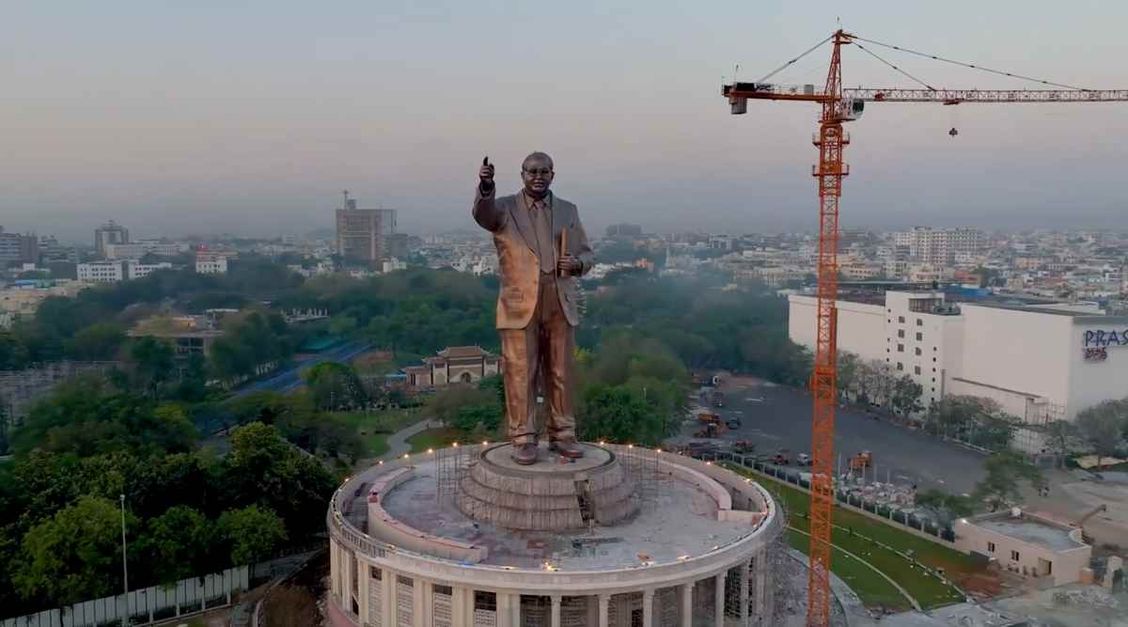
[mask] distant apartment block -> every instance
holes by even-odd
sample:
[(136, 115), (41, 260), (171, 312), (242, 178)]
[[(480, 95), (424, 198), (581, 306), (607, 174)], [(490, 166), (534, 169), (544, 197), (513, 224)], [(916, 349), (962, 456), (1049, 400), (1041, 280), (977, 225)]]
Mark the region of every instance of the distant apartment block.
[(112, 220), (96, 228), (94, 234), (94, 243), (98, 255), (104, 258), (106, 257), (106, 246), (110, 244), (126, 244), (130, 242), (128, 229)]
[(148, 254), (169, 257), (178, 255), (186, 250), (186, 245), (173, 242), (154, 240), (145, 240), (145, 241), (126, 243), (108, 243), (103, 246), (104, 257), (111, 260), (118, 259), (136, 259)]
[(390, 257), (388, 246), (388, 237), (396, 232), (396, 211), (388, 209), (358, 209), (356, 199), (350, 198), (346, 191), (343, 207), (336, 210), (336, 251), (346, 262), (363, 264), (373, 266), (381, 260)]
[(894, 233), (894, 245), (901, 247), (907, 247), (911, 258), (917, 261), (932, 264), (952, 264), (957, 258), (968, 259), (982, 254), (987, 239), (981, 230), (968, 228), (934, 229), (930, 227), (915, 227), (910, 231)]

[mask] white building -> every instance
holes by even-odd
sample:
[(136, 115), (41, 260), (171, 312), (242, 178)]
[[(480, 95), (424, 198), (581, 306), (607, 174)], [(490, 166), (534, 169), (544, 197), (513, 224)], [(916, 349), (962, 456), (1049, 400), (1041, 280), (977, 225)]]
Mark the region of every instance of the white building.
[[(884, 361), (897, 372), (905, 373), (922, 386), (925, 407), (946, 395), (969, 395), (994, 399), (1004, 411), (1036, 425), (1052, 419), (1073, 419), (1079, 411), (1103, 401), (1128, 396), (1128, 316), (1108, 316), (1092, 305), (1008, 305), (980, 303), (948, 303), (940, 292), (889, 292), (884, 293), (884, 302), (838, 301), (837, 347), (866, 359)], [(815, 343), (815, 297), (804, 295), (790, 295), (789, 335), (793, 342), (813, 348)]]
[(167, 262), (152, 264), (143, 264), (135, 260), (127, 260), (123, 261), (100, 261), (77, 264), (77, 277), (79, 281), (94, 283), (109, 283), (142, 278), (157, 270), (164, 269), (171, 269), (172, 265)]
[(228, 260), (227, 255), (201, 252), (197, 252), (195, 262), (195, 272), (201, 274), (226, 274), (228, 270)]
[(164, 262), (153, 264), (143, 264), (134, 260), (128, 260), (122, 263), (125, 269), (125, 279), (130, 280), (143, 278), (153, 272), (159, 270), (172, 268), (172, 263)]
[(123, 280), (124, 276), (123, 263), (116, 261), (98, 261), (76, 264), (77, 279), (84, 282), (103, 283), (117, 282)]

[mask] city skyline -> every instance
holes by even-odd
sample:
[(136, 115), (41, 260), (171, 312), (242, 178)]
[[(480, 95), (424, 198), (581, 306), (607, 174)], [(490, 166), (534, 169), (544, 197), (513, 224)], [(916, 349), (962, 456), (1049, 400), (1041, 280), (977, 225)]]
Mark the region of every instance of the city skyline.
[[(10, 231), (34, 231), (76, 240), (109, 217), (132, 225), (141, 236), (211, 232), (272, 235), (330, 228), (341, 188), (397, 211), (406, 232), (434, 232), (472, 226), (467, 210), (477, 164), (485, 153), (497, 164), (501, 188), (516, 188), (518, 161), (531, 150), (546, 149), (557, 159), (557, 191), (579, 204), (595, 229), (621, 221), (641, 222), (653, 230), (773, 231), (812, 229), (815, 216), (814, 186), (806, 172), (816, 156), (807, 141), (815, 127), (816, 108), (754, 103), (745, 117), (732, 117), (718, 92), (723, 76), (757, 79), (838, 26), (874, 38), (992, 67), (1083, 86), (1115, 88), (1128, 83), (1111, 61), (1128, 51), (1113, 26), (1128, 9), (1084, 2), (1065, 5), (1004, 3), (914, 8), (909, 19), (891, 3), (843, 12), (827, 2), (800, 10), (778, 2), (745, 7), (731, 2), (693, 10), (657, 2), (642, 13), (627, 5), (462, 6), (456, 3), (352, 5), (331, 14), (275, 3), (223, 9), (129, 3), (115, 7), (21, 7), (4, 29), (8, 68), (0, 71), (13, 95), (1, 104), (9, 149), (0, 161), (0, 220)], [(1114, 187), (1123, 153), (1107, 137), (1128, 115), (1118, 104), (1009, 107), (944, 106), (873, 105), (849, 129), (856, 140), (845, 155), (852, 168), (843, 199), (843, 227), (901, 228), (915, 224), (1116, 228), (1123, 207)], [(1026, 84), (886, 53), (882, 55), (938, 87), (1022, 87)], [(859, 51), (848, 49), (844, 67), (847, 85), (898, 86), (909, 82)], [(828, 60), (823, 49), (778, 76), (779, 82), (820, 83)]]

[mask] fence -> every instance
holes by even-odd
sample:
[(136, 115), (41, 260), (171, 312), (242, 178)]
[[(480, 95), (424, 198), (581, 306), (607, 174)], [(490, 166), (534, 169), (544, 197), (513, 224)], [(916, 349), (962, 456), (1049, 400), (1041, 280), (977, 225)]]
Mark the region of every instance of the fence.
[[(929, 519), (891, 507), (868, 502), (839, 488), (836, 492), (836, 499), (841, 506), (900, 525), (917, 534), (922, 534), (930, 539), (944, 542), (948, 546), (956, 539), (952, 527), (940, 525)], [(755, 470), (799, 487), (809, 491), (809, 482), (804, 480), (799, 473), (784, 470), (751, 457), (727, 452), (711, 452), (698, 456), (716, 461), (724, 460)]]
[(125, 617), (128, 624), (139, 625), (230, 604), (232, 594), (248, 590), (250, 567), (241, 566), (199, 578), (184, 579), (169, 587), (156, 586), (130, 592), (128, 595), (118, 595), (79, 603), (66, 607), (43, 611), (35, 614), (0, 620), (0, 627), (101, 627), (120, 624)]

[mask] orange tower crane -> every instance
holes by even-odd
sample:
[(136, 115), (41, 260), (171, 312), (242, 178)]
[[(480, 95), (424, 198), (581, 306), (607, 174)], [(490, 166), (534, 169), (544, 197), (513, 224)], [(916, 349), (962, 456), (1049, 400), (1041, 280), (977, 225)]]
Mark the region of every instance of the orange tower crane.
[[(843, 131), (843, 123), (856, 120), (863, 113), (866, 102), (910, 102), (955, 105), (963, 103), (1044, 103), (1128, 101), (1128, 90), (1091, 90), (986, 68), (859, 37), (839, 30), (757, 82), (736, 82), (723, 86), (722, 95), (728, 99), (733, 114), (746, 114), (748, 99), (811, 102), (821, 105), (818, 135), (813, 142), (819, 150), (819, 161), (812, 171), (818, 182), (819, 208), (819, 241), (817, 259), (817, 325), (814, 367), (810, 382), (813, 400), (812, 419), (812, 468), (809, 527), (808, 626), (828, 626), (831, 606), (829, 583), (831, 548), (834, 458), (833, 447), (836, 401), (836, 340), (838, 275), (839, 207), (843, 177), (850, 173), (843, 160), (843, 151), (850, 139)], [(861, 42), (997, 75), (1038, 83), (1046, 88), (1024, 90), (936, 89), (864, 47)], [(841, 48), (850, 44), (921, 85), (920, 89), (844, 89), (842, 83)], [(830, 65), (824, 86), (771, 84), (765, 81), (828, 42), (832, 42)]]

